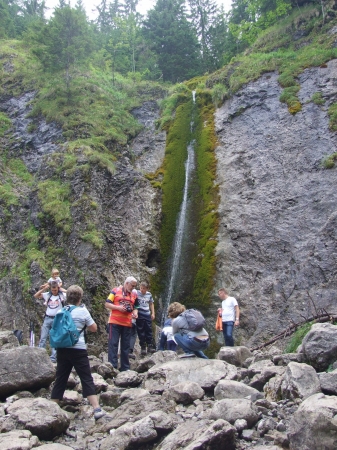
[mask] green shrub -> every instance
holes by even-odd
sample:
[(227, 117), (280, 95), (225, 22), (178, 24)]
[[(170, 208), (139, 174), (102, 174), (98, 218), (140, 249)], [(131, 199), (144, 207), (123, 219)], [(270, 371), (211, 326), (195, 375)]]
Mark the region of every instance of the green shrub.
[(329, 119), (330, 117), (329, 126), (330, 130), (335, 131), (337, 131), (337, 103), (333, 103), (329, 108), (328, 111)]
[(322, 162), (322, 166), (326, 169), (331, 169), (335, 167), (335, 163), (337, 160), (337, 153), (333, 153), (333, 154), (328, 156), (324, 158)]
[(322, 96), (321, 92), (318, 92), (314, 93), (311, 99), (312, 102), (318, 105), (324, 105), (325, 103), (325, 101)]
[(38, 183), (38, 197), (41, 203), (42, 209), (45, 213), (49, 214), (53, 219), (57, 227), (59, 227), (69, 234), (72, 221), (70, 211), (70, 187), (68, 183), (64, 183), (60, 181), (48, 180)]

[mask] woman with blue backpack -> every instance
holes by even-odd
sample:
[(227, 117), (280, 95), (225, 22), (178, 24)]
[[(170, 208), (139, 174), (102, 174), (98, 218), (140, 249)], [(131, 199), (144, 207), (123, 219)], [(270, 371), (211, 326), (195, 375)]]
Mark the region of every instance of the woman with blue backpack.
[[(50, 337), (51, 341), (57, 349), (57, 359), (56, 378), (50, 399), (58, 403), (62, 400), (69, 376), (74, 367), (81, 381), (83, 397), (86, 397), (94, 409), (94, 418), (96, 420), (104, 416), (105, 412), (100, 408), (96, 394), (93, 379), (91, 373), (84, 333), (85, 329), (93, 332), (97, 332), (97, 326), (86, 307), (82, 304), (83, 292), (82, 287), (75, 285), (71, 285), (67, 290), (67, 301), (68, 305), (56, 315)], [(65, 336), (67, 333), (71, 335), (71, 341), (64, 345), (68, 345), (62, 348), (62, 342), (66, 342)], [(63, 314), (62, 320), (56, 320), (61, 318)], [(63, 324), (63, 329), (60, 325)]]

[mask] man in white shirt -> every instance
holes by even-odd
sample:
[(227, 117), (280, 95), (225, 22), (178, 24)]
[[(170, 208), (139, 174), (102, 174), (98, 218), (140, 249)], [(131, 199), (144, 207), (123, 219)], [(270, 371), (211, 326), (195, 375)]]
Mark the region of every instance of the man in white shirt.
[[(42, 292), (46, 289), (44, 285), (34, 296), (36, 299), (43, 299), (44, 303), (47, 307), (45, 315), (43, 324), (41, 328), (41, 334), (40, 338), (39, 347), (44, 348), (46, 347), (46, 341), (49, 335), (50, 330), (52, 327), (54, 318), (57, 313), (63, 306), (65, 302), (65, 294), (59, 290), (59, 285), (57, 281), (51, 281), (48, 286), (48, 292)], [(52, 362), (56, 363), (56, 350), (51, 348), (51, 354), (50, 358)]]
[(230, 297), (225, 289), (221, 288), (218, 292), (219, 297), (222, 301), (222, 307), (218, 309), (218, 314), (222, 317), (222, 321), (223, 333), (226, 346), (234, 346), (233, 334), (233, 330), (234, 326), (239, 326), (240, 311), (237, 300), (233, 297)]

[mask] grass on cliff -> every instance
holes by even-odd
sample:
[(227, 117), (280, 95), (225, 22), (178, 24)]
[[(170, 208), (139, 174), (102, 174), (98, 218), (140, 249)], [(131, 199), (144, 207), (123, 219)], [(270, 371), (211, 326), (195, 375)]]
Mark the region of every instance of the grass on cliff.
[[(280, 99), (287, 104), (290, 113), (294, 114), (301, 110), (301, 105), (297, 96), (298, 84), (296, 77), (302, 73), (306, 68), (322, 66), (330, 60), (337, 57), (337, 48), (335, 48), (335, 35), (327, 32), (337, 23), (337, 18), (323, 25), (322, 19), (319, 15), (319, 9), (317, 5), (310, 5), (295, 11), (288, 17), (284, 19), (274, 26), (265, 31), (245, 53), (234, 57), (230, 63), (207, 77), (206, 86), (219, 92), (220, 86), (224, 86), (223, 92), (224, 98), (235, 93), (246, 84), (259, 78), (262, 74), (273, 71), (279, 71), (279, 83), (284, 89)], [(301, 32), (304, 36), (296, 41), (293, 37), (296, 32)], [(215, 97), (220, 96), (214, 93)]]

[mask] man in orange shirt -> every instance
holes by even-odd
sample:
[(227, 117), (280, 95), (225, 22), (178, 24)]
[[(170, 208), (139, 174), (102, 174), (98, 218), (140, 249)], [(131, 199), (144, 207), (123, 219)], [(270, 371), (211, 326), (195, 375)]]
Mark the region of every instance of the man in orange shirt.
[(108, 354), (108, 360), (117, 370), (118, 364), (118, 351), (119, 339), (120, 341), (120, 371), (125, 371), (130, 369), (129, 359), (130, 341), (132, 326), (132, 318), (138, 318), (138, 306), (139, 306), (136, 289), (137, 281), (134, 277), (127, 277), (123, 286), (113, 288), (105, 303), (105, 307), (110, 310), (109, 325)]

